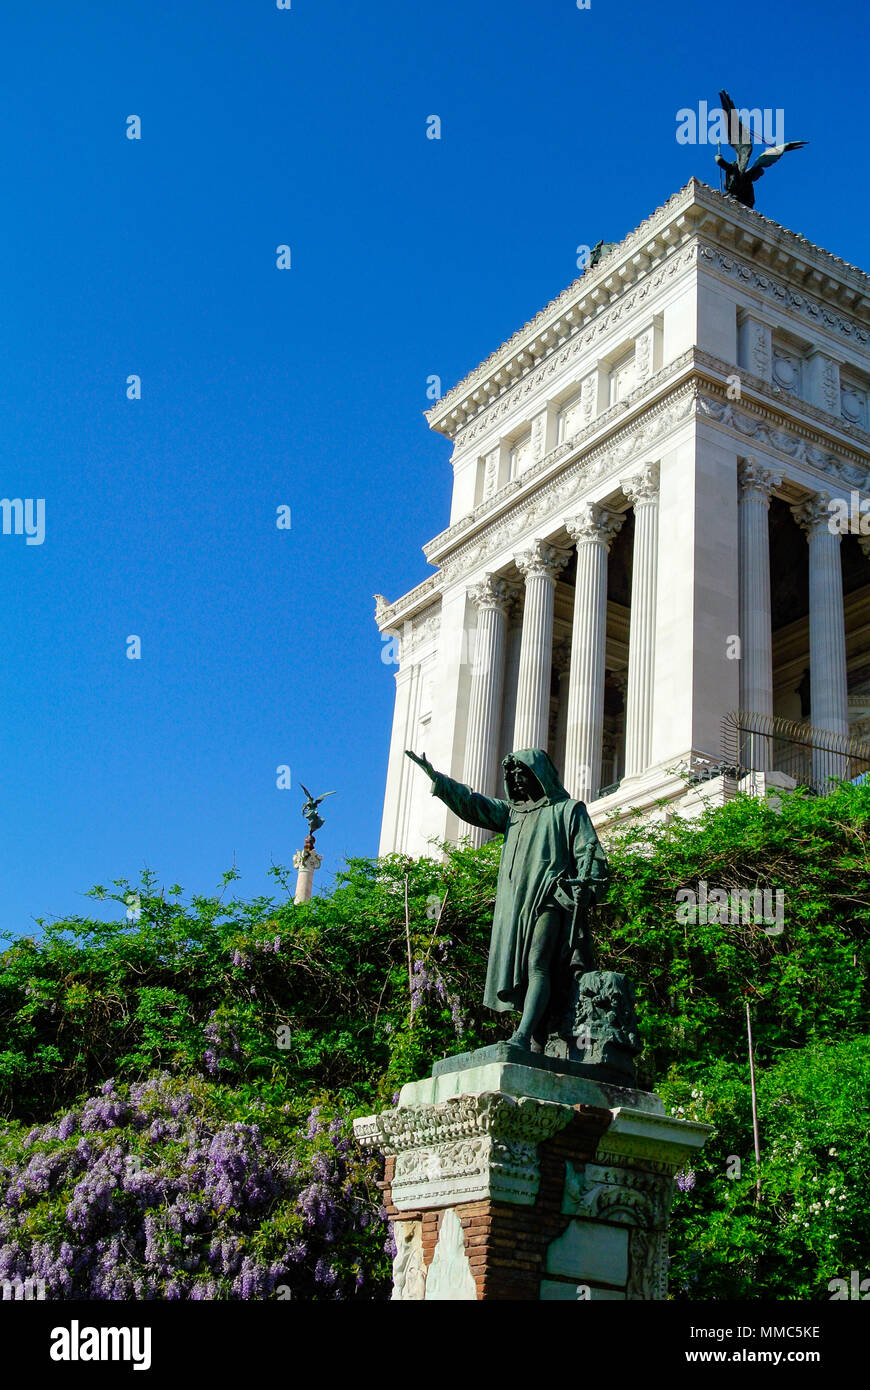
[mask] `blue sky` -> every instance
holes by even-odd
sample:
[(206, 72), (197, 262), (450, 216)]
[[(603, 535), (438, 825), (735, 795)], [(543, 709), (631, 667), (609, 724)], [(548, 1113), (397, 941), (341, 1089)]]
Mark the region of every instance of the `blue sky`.
[[(759, 210), (858, 265), (870, 263), (859, 100), (866, 87), (867, 22), (864, 7), (770, 3), (762, 11), (595, 0), (582, 12), (573, 0), (444, 0), (438, 5), (297, 0), (284, 12), (269, 0), (7, 7), (0, 23), (0, 173), (3, 195), (0, 333), (1, 497), (46, 498), (45, 543), (0, 534), (0, 772), (0, 930), (31, 931), (34, 918), (97, 912), (84, 891), (151, 866), (164, 884), (208, 893), (235, 859), (243, 895), (272, 891), (269, 863), (288, 864), (304, 833), (298, 779), (317, 791), (338, 788), (319, 838), (325, 886), (345, 856), (376, 853), (393, 701), (393, 669), (381, 663), (372, 594), (394, 599), (431, 573), (419, 547), (448, 523), (451, 447), (425, 425), (427, 376), (440, 375), (445, 391), (574, 278), (577, 244), (622, 237), (694, 174), (719, 186), (711, 148), (678, 145), (675, 113), (727, 88), (740, 105), (784, 108), (786, 138), (810, 139), (757, 184)], [(277, 766), (290, 765), (294, 790), (276, 789)], [(276, 529), (277, 506), (292, 507), (292, 530)], [(142, 400), (126, 399), (127, 376), (141, 376)], [(141, 116), (142, 140), (126, 139), (128, 115)], [(291, 246), (292, 270), (276, 269), (278, 245)], [(441, 116), (442, 140), (425, 138), (429, 115)], [(142, 660), (126, 658), (128, 635), (141, 637)]]

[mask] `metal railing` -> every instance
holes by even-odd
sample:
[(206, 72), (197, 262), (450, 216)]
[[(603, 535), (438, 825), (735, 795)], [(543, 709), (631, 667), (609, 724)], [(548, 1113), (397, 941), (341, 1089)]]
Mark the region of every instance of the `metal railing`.
[(793, 779), (797, 785), (822, 796), (832, 790), (837, 780), (850, 781), (870, 770), (870, 742), (822, 729), (808, 723), (741, 710), (728, 712), (722, 722), (722, 762), (727, 782), (735, 783), (750, 773), (780, 772)]

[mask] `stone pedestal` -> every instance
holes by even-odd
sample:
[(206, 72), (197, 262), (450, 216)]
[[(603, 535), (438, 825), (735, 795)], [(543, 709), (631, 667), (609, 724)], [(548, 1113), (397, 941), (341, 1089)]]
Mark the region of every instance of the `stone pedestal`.
[(297, 870), (297, 881), (294, 899), (296, 904), (309, 902), (312, 896), (314, 873), (321, 866), (322, 858), (315, 850), (315, 840), (312, 834), (305, 838), (303, 850), (295, 852), (292, 863)]
[(595, 1080), (593, 1067), (558, 1063), (500, 1044), (473, 1055), (476, 1064), (455, 1070), (441, 1069), (429, 1079), (404, 1086), (397, 1107), (354, 1122), (358, 1142), (385, 1154), (385, 1205), (392, 1220), (396, 1244), (393, 1298), (401, 1300), (653, 1300), (667, 1297), (667, 1230), (674, 1175), (705, 1143), (710, 1127), (667, 1117), (657, 1096)]

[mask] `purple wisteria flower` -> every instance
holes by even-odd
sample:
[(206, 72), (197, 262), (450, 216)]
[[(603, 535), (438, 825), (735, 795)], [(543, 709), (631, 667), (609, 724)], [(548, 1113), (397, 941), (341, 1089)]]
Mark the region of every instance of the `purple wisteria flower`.
[[(375, 1170), (350, 1141), (349, 1119), (315, 1106), (287, 1153), (287, 1141), (271, 1135), (271, 1121), (290, 1107), (249, 1103), (245, 1113), (263, 1116), (263, 1123), (228, 1119), (213, 1107), (210, 1088), (200, 1081), (184, 1086), (165, 1073), (125, 1087), (109, 1080), (81, 1108), (20, 1136), (17, 1158), (0, 1163), (0, 1280), (41, 1279), (48, 1299), (109, 1300), (268, 1299), (283, 1282), (304, 1297), (346, 1298), (376, 1294), (384, 1271), (378, 1254), (386, 1214), (382, 1206), (375, 1217), (370, 1198)], [(285, 1215), (272, 1227), (271, 1217), (281, 1210)], [(289, 1218), (292, 1237), (280, 1234)]]

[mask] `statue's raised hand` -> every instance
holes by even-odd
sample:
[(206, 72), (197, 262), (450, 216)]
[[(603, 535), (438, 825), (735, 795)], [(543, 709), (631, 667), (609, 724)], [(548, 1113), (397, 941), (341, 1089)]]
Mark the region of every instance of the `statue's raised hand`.
[(437, 774), (434, 768), (426, 757), (425, 753), (418, 755), (411, 750), (405, 750), (407, 756), (419, 766), (432, 781)]

